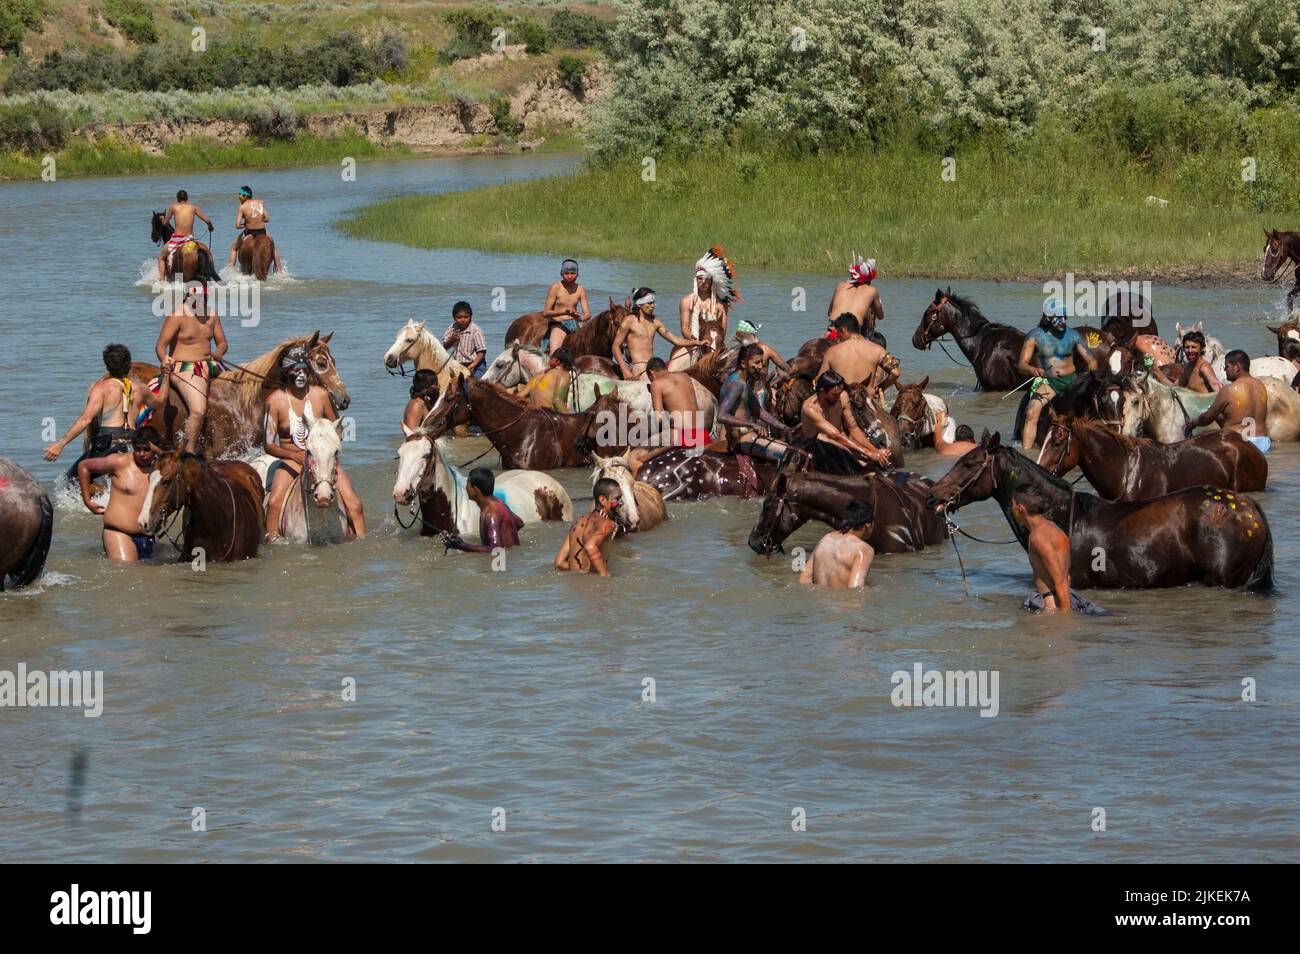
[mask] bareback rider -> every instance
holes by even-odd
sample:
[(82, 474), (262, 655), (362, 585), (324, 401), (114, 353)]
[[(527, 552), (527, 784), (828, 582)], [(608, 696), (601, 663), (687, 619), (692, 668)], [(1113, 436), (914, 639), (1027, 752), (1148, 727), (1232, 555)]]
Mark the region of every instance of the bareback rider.
[(1067, 312), (1063, 303), (1056, 299), (1046, 301), (1038, 326), (1027, 334), (1019, 356), (1018, 370), (1033, 380), (1029, 385), (1032, 391), (1028, 401), (1021, 438), (1022, 448), (1027, 451), (1035, 446), (1039, 417), (1046, 402), (1069, 387), (1077, 377), (1077, 369), (1081, 366), (1087, 370), (1095, 370), (1096, 362), (1081, 335), (1067, 326)]
[(849, 279), (838, 283), (833, 294), (827, 313), (828, 321), (847, 311), (857, 319), (864, 334), (875, 330), (877, 322), (884, 319), (884, 311), (879, 292), (871, 285), (877, 275), (876, 259), (865, 259), (854, 253), (854, 260), (849, 269)]
[[(245, 185), (240, 187), (237, 197), (239, 203), (235, 226), (239, 231), (231, 247), (228, 266), (233, 268), (237, 265), (238, 252), (243, 240), (249, 236), (266, 234), (266, 225), (269, 221), (269, 214), (262, 199), (254, 197), (251, 187)], [(278, 245), (274, 249), (274, 267), (277, 274), (283, 271)]]
[(694, 289), (679, 301), (679, 318), (683, 338), (702, 343), (675, 347), (668, 360), (669, 370), (680, 371), (696, 363), (706, 352), (722, 348), (726, 340), (728, 317), (733, 304), (741, 299), (736, 285), (734, 264), (726, 257), (721, 246), (714, 245), (696, 264)]
[(567, 335), (577, 331), (582, 324), (591, 318), (586, 290), (578, 281), (579, 271), (577, 261), (567, 258), (561, 265), (561, 277), (548, 288), (543, 314), (548, 320), (549, 336), (548, 352), (553, 353), (561, 347)]
[(206, 223), (210, 233), (213, 228), (213, 223), (196, 205), (189, 202), (187, 191), (182, 189), (176, 193), (176, 201), (169, 206), (163, 216), (163, 224), (173, 223), (174, 231), (164, 245), (158, 259), (159, 275), (160, 282), (165, 282), (169, 260), (176, 251), (188, 242), (193, 242), (212, 262), (212, 253), (208, 246), (196, 240), (193, 235), (193, 224), (196, 217)]

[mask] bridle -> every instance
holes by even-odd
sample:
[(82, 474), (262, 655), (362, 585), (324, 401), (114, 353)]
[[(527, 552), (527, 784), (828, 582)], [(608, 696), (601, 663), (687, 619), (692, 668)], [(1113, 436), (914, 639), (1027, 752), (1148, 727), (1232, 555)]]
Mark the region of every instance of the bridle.
[[(387, 373), (393, 376), (406, 377), (404, 364), (409, 353), (421, 340), (421, 334), (417, 332), (411, 340), (405, 343), (397, 358), (397, 369), (396, 373), (391, 367), (386, 367)], [(440, 374), (452, 360), (452, 355), (450, 351), (445, 351), (446, 357), (440, 366), (432, 369), (435, 374)], [(331, 366), (333, 363), (332, 354), (330, 356)]]
[[(1285, 266), (1278, 272), (1278, 265), (1282, 264), (1284, 254), (1286, 263), (1294, 266), (1296, 263), (1282, 241), (1275, 239), (1270, 236), (1261, 260), (1261, 279), (1271, 283), (1275, 283), (1283, 279), (1288, 271)], [(1271, 268), (1274, 273), (1271, 279), (1267, 273)]]
[[(172, 479), (172, 489), (170, 505), (171, 519), (154, 534), (167, 540), (181, 553), (184, 558), (188, 558), (183, 543), (189, 536), (193, 508), (184, 506), (186, 499), (190, 492), (187, 487), (182, 493), (182, 482), (178, 475)], [(220, 560), (226, 560), (233, 549), (235, 541), (238, 515), (238, 507), (230, 481), (216, 472), (208, 461), (202, 460), (202, 465), (212, 477), (220, 481), (226, 486), (231, 502), (231, 518), (230, 541)], [(182, 525), (181, 544), (168, 535), (183, 507), (185, 511), (185, 517)], [(168, 506), (164, 504), (163, 515), (168, 513)]]
[[(961, 483), (953, 493), (943, 502), (945, 516), (953, 508), (964, 492), (968, 489), (988, 471), (993, 467), (995, 456), (992, 452), (985, 450), (986, 458), (971, 476)], [(996, 491), (998, 484), (996, 470), (992, 470), (993, 489)]]
[[(932, 343), (939, 343), (945, 354), (956, 364), (965, 367), (963, 363), (954, 358), (947, 351), (941, 340), (945, 335), (951, 335), (959, 348), (966, 342), (976, 340), (979, 334), (971, 334), (964, 337), (948, 327), (943, 310), (951, 304), (949, 296), (944, 296), (939, 302), (933, 303), (927, 311), (928, 318), (927, 323), (921, 331), (921, 335), (925, 343), (925, 347), (927, 351)], [(936, 322), (940, 323), (941, 333), (931, 338), (931, 333)]]
[[(918, 429), (918, 424), (930, 424), (933, 428), (933, 413), (928, 402), (922, 393), (920, 398), (924, 411), (919, 419), (904, 413), (893, 414), (900, 426), (900, 437), (906, 433), (910, 433), (910, 439), (917, 446), (922, 435)], [(904, 423), (910, 425), (910, 432), (904, 432), (902, 427)]]

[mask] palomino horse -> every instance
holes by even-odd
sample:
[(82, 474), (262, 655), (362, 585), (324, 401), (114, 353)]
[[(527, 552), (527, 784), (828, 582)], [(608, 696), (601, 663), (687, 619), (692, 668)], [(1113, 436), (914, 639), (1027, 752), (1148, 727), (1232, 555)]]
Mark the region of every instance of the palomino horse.
[[(404, 427), (406, 437), (398, 452), (398, 470), (393, 492), (394, 506), (411, 505), (413, 512), (418, 498), (420, 535), (431, 536), (443, 532), (453, 532), (464, 535), (479, 531), (479, 510), (466, 492), (466, 475), (450, 463), (444, 438), (433, 439), (424, 429)], [(572, 501), (562, 485), (548, 474), (533, 470), (509, 470), (496, 474), (494, 492), (526, 524), (547, 521), (569, 521), (573, 519)]]
[(1010, 514), (1015, 489), (1024, 486), (1036, 487), (1050, 503), (1044, 515), (1068, 534), (1070, 543), (1072, 583), (1080, 588), (1160, 588), (1199, 582), (1206, 585), (1267, 591), (1273, 586), (1273, 547), (1271, 533), (1264, 513), (1253, 500), (1213, 486), (1192, 487), (1146, 501), (1112, 502), (1075, 490), (1014, 450), (1000, 445), (999, 435), (985, 432), (979, 445), (959, 459), (949, 473), (933, 485), (929, 503), (938, 512), (951, 512), (969, 503), (994, 498), (1023, 548), (1028, 534)]
[(736, 455), (731, 453), (681, 448), (672, 448), (649, 458), (635, 472), (636, 479), (657, 488), (665, 500), (692, 501), (721, 496), (753, 497), (766, 492), (777, 472), (777, 464), (751, 457), (752, 479)]
[[(304, 420), (308, 428), (305, 444), (306, 460), (287, 494), (280, 517), (279, 536), (291, 543), (306, 543), (314, 546), (341, 542), (350, 538), (347, 519), (337, 492), (338, 457), (341, 448), (343, 422), (314, 417), (308, 403), (304, 408)], [(278, 461), (269, 455), (262, 455), (253, 462), (268, 493), (272, 484), (273, 473)]]
[[(1146, 371), (1139, 371), (1124, 380), (1123, 422), (1122, 433), (1128, 436), (1149, 436), (1161, 443), (1174, 443), (1185, 439), (1185, 427), (1210, 407), (1215, 395), (1162, 384)], [(1264, 434), (1276, 442), (1300, 441), (1300, 395), (1290, 387), (1287, 381), (1272, 377), (1260, 378), (1268, 396), (1267, 419)]]
[(31, 474), (9, 459), (0, 457), (0, 519), (0, 570), (0, 591), (4, 590), (6, 583), (15, 588), (27, 586), (39, 576), (44, 567), (52, 536), (53, 508), (46, 492)]
[(581, 466), (587, 464), (588, 447), (608, 415), (617, 416), (618, 400), (608, 395), (584, 413), (566, 414), (547, 409), (526, 407), (502, 387), (469, 377), (461, 377), (440, 399), (427, 420), (430, 435), (437, 439), (450, 428), (470, 423), (477, 425), (499, 453), (503, 469), (545, 470)]
[[(220, 281), (211, 252), (208, 246), (195, 240), (184, 243), (179, 249), (173, 251), (166, 265), (166, 273), (174, 279), (187, 283), (196, 280), (206, 283)], [(175, 231), (172, 225), (165, 222), (163, 213), (155, 211), (152, 215), (151, 230), (151, 240), (156, 244), (164, 244), (170, 240)]]
[[(1263, 250), (1261, 262), (1261, 278), (1270, 284), (1285, 276), (1287, 265), (1294, 267), (1300, 264), (1300, 233), (1293, 231), (1266, 230), (1266, 243)], [(1292, 310), (1293, 302), (1300, 293), (1300, 270), (1296, 270), (1293, 286), (1287, 293), (1286, 302), (1288, 313)]]
[[(279, 387), (280, 360), (285, 351), (297, 345), (305, 349), (317, 382), (327, 390), (337, 411), (347, 410), (351, 398), (340, 377), (328, 344), (333, 334), (322, 336), (318, 330), (312, 336), (289, 339), (252, 361), (238, 366), (232, 364), (210, 381), (207, 412), (200, 447), (209, 458), (217, 458), (259, 446), (264, 436), (264, 402), (267, 394)], [(159, 430), (165, 446), (174, 446), (187, 418), (187, 412), (179, 393), (184, 388), (175, 385), (171, 388), (168, 405), (153, 412), (148, 422)], [(159, 366), (134, 361), (130, 373), (134, 387), (146, 387), (160, 376)], [(88, 441), (96, 427), (93, 422), (87, 433)]]
[[(928, 305), (912, 338), (912, 345), (918, 350), (928, 350), (932, 344), (950, 334), (974, 370), (980, 389), (988, 391), (1005, 391), (1013, 389), (1027, 380), (1018, 367), (1019, 356), (1026, 336), (1020, 329), (989, 321), (971, 300), (954, 294), (949, 290), (937, 289), (933, 302)], [(1109, 348), (1101, 331), (1081, 325), (1076, 328), (1101, 364), (1109, 357)]]
[(192, 560), (200, 554), (205, 562), (229, 562), (256, 557), (264, 532), (261, 481), (255, 469), (245, 462), (232, 460), (209, 461), (198, 455), (176, 450), (159, 457), (156, 469), (150, 475), (148, 488), (139, 517), (140, 530), (151, 535), (159, 535), (167, 518), (184, 511), (180, 561)]
[(625, 505), (623, 515), (626, 519), (626, 528), (629, 532), (648, 531), (663, 523), (667, 518), (665, 501), (659, 489), (652, 485), (636, 478), (626, 457), (603, 458), (593, 455), (596, 466), (592, 474), (593, 487), (598, 479), (607, 478), (615, 480), (620, 486), (622, 499)]
[(404, 372), (404, 366), (407, 361), (413, 361), (416, 370), (433, 370), (437, 376), (440, 395), (445, 395), (459, 377), (469, 377), (469, 371), (464, 365), (449, 354), (439, 338), (427, 329), (426, 323), (409, 319), (398, 332), (393, 344), (384, 355), (384, 364), (390, 371), (394, 369)]
[(851, 500), (862, 500), (872, 505), (876, 516), (868, 541), (877, 552), (894, 553), (918, 551), (941, 542), (948, 536), (945, 520), (925, 504), (932, 486), (930, 479), (902, 472), (845, 476), (786, 471), (777, 477), (765, 500), (758, 520), (748, 539), (749, 547), (761, 556), (783, 551), (783, 542), (809, 520), (817, 520), (835, 527)]
[(264, 231), (262, 234), (245, 236), (239, 246), (237, 259), (241, 273), (254, 276), (258, 281), (264, 281), (273, 269), (275, 260), (275, 243)]
[(1269, 471), (1266, 457), (1257, 447), (1234, 432), (1221, 430), (1207, 431), (1186, 440), (1170, 444), (1118, 434), (1107, 427), (1084, 418), (1065, 416), (1051, 422), (1037, 463), (1059, 478), (1077, 466), (1100, 496), (1108, 500), (1145, 500), (1190, 487), (1210, 485), (1236, 491), (1262, 491)]

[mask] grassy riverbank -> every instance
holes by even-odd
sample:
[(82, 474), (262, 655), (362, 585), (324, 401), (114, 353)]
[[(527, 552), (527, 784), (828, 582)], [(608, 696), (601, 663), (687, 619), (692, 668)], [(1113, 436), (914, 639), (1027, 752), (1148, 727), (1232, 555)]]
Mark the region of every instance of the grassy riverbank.
[[(942, 157), (910, 146), (797, 158), (766, 152), (660, 160), (654, 182), (643, 181), (640, 163), (587, 168), (567, 177), (496, 186), (468, 192), (396, 199), (361, 210), (339, 227), (350, 235), (420, 246), (661, 261), (691, 260), (715, 242), (723, 243), (742, 270), (746, 267), (842, 272), (853, 249), (878, 258), (882, 275), (966, 278), (1039, 278), (1061, 274), (1130, 275), (1172, 280), (1230, 282), (1250, 275), (1261, 244), (1260, 225), (1287, 226), (1284, 216), (1259, 212), (1259, 193), (1294, 171), (1279, 162), (1260, 167), (1256, 183), (1242, 183), (1238, 158), (1227, 153), (1163, 170), (1123, 160), (1080, 139), (1054, 142), (1042, 137), (1015, 148), (974, 148), (956, 151), (955, 181), (944, 181)], [(1148, 195), (1169, 201), (1148, 205)]]

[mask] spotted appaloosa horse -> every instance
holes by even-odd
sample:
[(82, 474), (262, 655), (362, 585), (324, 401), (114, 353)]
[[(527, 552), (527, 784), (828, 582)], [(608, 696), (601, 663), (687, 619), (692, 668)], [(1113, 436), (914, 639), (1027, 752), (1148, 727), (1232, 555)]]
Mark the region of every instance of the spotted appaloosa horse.
[(1212, 586), (1267, 591), (1273, 587), (1273, 545), (1269, 525), (1261, 508), (1251, 499), (1212, 485), (1193, 487), (1145, 501), (1108, 502), (1093, 494), (1078, 492), (1013, 449), (1001, 445), (999, 435), (985, 432), (979, 445), (959, 459), (948, 474), (934, 484), (928, 503), (938, 512), (951, 511), (972, 502), (995, 498), (1022, 547), (1028, 542), (1025, 530), (1011, 517), (1010, 508), (1017, 487), (1035, 486), (1050, 502), (1044, 515), (1069, 535), (1072, 584), (1081, 588), (1153, 588), (1179, 586), (1194, 582)]

